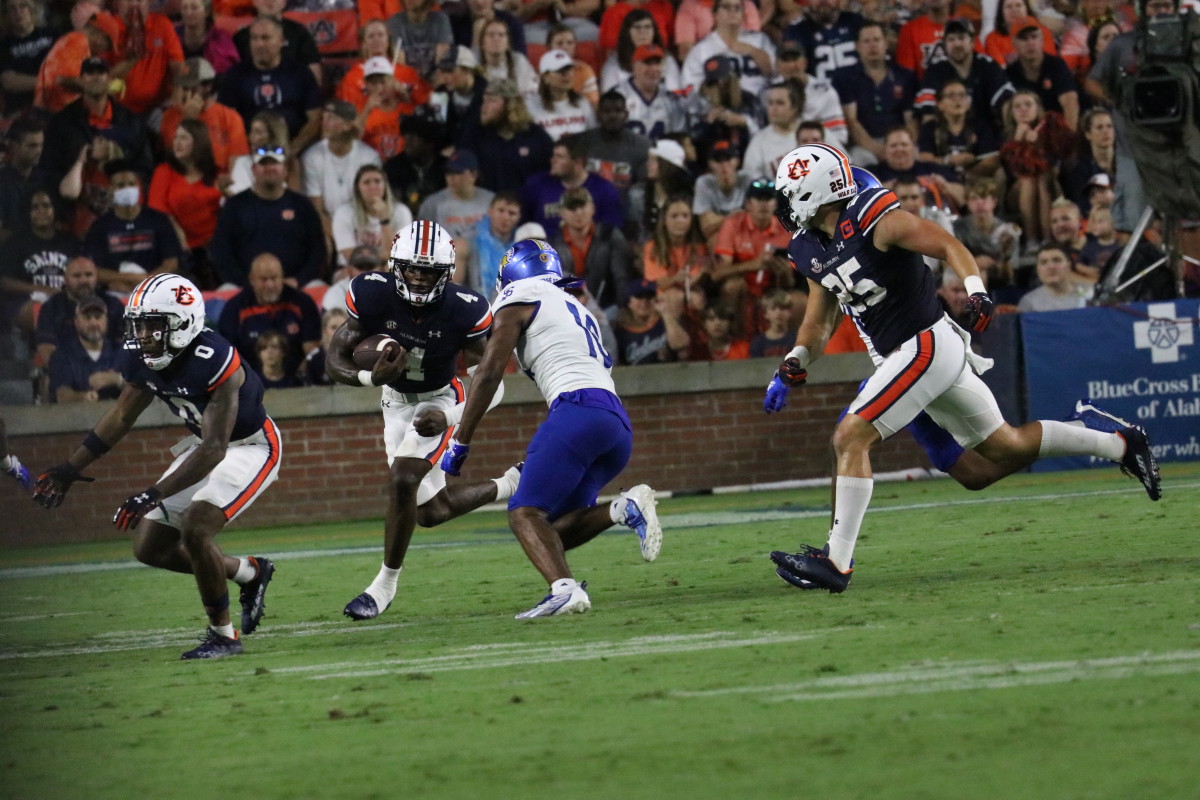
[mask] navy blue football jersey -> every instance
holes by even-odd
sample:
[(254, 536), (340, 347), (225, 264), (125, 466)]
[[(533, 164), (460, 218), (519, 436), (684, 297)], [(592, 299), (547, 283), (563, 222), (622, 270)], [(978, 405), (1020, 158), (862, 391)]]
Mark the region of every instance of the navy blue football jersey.
[[(151, 391), (182, 419), (190, 432), (202, 436), (202, 418), (210, 398), (216, 389), (242, 368), (242, 361), (236, 349), (218, 334), (206, 328), (163, 370), (154, 370), (145, 365), (137, 351), (124, 350), (120, 360), (120, 372), (128, 383)], [(266, 419), (266, 412), (263, 403), (263, 385), (253, 369), (243, 369), (245, 380), (239, 390), (237, 414), (230, 441), (235, 441), (248, 437), (261, 429)]]
[(798, 232), (789, 243), (789, 254), (798, 272), (823, 286), (835, 295), (846, 313), (854, 317), (858, 325), (870, 338), (877, 352), (884, 357), (908, 339), (934, 324), (943, 314), (932, 275), (920, 254), (897, 248), (882, 253), (873, 244), (873, 229), (883, 215), (899, 207), (898, 199), (891, 190), (879, 188), (858, 193), (839, 216), (834, 236), (830, 239), (818, 232)]
[(440, 299), (427, 306), (415, 307), (401, 298), (396, 289), (396, 278), (390, 274), (370, 272), (355, 277), (348, 288), (346, 302), (350, 315), (358, 320), (366, 335), (387, 334), (409, 351), (406, 369), (397, 380), (387, 385), (399, 392), (416, 393), (438, 390), (448, 385), (455, 375), (457, 355), (470, 341), (488, 335), (492, 320), (489, 304), (481, 295), (465, 287), (448, 282)]

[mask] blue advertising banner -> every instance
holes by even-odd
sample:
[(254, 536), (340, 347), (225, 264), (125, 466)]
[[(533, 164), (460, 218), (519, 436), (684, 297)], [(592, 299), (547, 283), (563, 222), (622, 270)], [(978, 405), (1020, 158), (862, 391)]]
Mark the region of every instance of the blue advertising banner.
[[(1200, 459), (1200, 337), (1197, 333), (1200, 300), (1177, 300), (1168, 302), (1138, 303), (1112, 307), (1022, 314), (1021, 329), (1025, 360), (1028, 419), (1062, 419), (1072, 412), (1076, 399), (1090, 398), (1097, 407), (1147, 428), (1156, 458), (1161, 462)], [(1089, 458), (1056, 458), (1035, 462), (1034, 472), (1111, 464)]]

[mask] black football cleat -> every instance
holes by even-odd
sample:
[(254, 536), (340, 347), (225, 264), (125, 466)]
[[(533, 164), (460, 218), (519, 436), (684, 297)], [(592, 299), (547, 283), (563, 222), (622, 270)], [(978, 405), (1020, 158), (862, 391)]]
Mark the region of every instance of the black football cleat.
[(358, 621), (372, 619), (378, 616), (390, 607), (390, 602), (381, 612), (374, 597), (365, 591), (345, 606), (343, 614), (353, 620)]
[(840, 593), (846, 589), (852, 575), (853, 568), (844, 573), (838, 570), (828, 556), (827, 549), (819, 549), (803, 544), (800, 553), (792, 554), (781, 551), (773, 551), (770, 556), (772, 561), (777, 564), (777, 574), (791, 585), (801, 589), (825, 589), (833, 593)]
[(259, 569), (255, 578), (241, 587), (240, 596), (240, 602), (242, 610), (241, 625), (243, 634), (248, 635), (254, 632), (259, 624), (265, 612), (265, 595), (275, 569), (273, 562), (263, 557), (254, 557)]
[(1147, 432), (1140, 426), (1134, 425), (1117, 432), (1125, 440), (1126, 450), (1120, 462), (1120, 468), (1125, 474), (1138, 479), (1143, 484), (1152, 502), (1161, 499), (1161, 488), (1159, 470), (1151, 449)]
[(181, 655), (181, 660), (204, 659), (216, 659), (241, 654), (243, 650), (243, 645), (237, 634), (232, 638), (224, 637), (209, 627), (199, 646)]

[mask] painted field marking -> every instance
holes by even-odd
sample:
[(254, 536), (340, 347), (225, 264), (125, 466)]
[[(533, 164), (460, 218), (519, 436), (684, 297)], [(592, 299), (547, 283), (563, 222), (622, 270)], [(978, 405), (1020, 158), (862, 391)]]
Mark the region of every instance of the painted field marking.
[[(738, 512), (697, 512), (660, 516), (660, 522), (666, 532), (733, 524), (746, 524), (828, 517), (830, 511), (826, 508), (790, 511), (785, 510)], [(873, 506), (868, 513), (875, 514), (1019, 502), (1043, 502), (1074, 498), (1098, 497), (1141, 493), (1145, 490), (1138, 486), (1132, 488), (1019, 496), (989, 495), (952, 501)], [(63, 564), (0, 569), (0, 580), (16, 578), (31, 578), (141, 568), (146, 566), (132, 559), (119, 561)], [(380, 547), (374, 546), (272, 552), (264, 554), (271, 559), (292, 560), (378, 554)], [(486, 540), (412, 544), (409, 550), (442, 549), (511, 543), (511, 539), (505, 537)], [(1200, 482), (1167, 485), (1169, 489), (1200, 488)], [(627, 531), (619, 530), (608, 535), (628, 535)]]
[(775, 702), (876, 698), (950, 691), (965, 691), (1059, 684), (1083, 680), (1110, 680), (1149, 676), (1200, 673), (1200, 651), (1192, 650), (1090, 659), (1036, 662), (958, 662), (902, 668), (897, 670), (844, 676), (822, 676), (800, 683), (765, 686), (746, 686), (704, 690), (670, 692), (673, 697), (700, 699), (736, 695), (765, 695), (764, 699)]

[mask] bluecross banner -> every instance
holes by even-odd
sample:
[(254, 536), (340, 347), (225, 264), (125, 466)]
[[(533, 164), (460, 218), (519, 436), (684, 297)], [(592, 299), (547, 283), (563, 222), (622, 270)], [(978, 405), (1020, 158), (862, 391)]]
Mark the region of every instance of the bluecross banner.
[[(1200, 300), (1179, 300), (1057, 312), (1023, 313), (1021, 327), (1026, 369), (1027, 406), (1029, 419), (1062, 419), (1070, 414), (1077, 399), (1090, 398), (1097, 407), (1147, 428), (1156, 458), (1162, 462), (1200, 459), (1200, 336), (1197, 332)], [(1110, 464), (1106, 461), (1083, 457), (1047, 459), (1037, 462), (1033, 468), (1036, 472)]]

